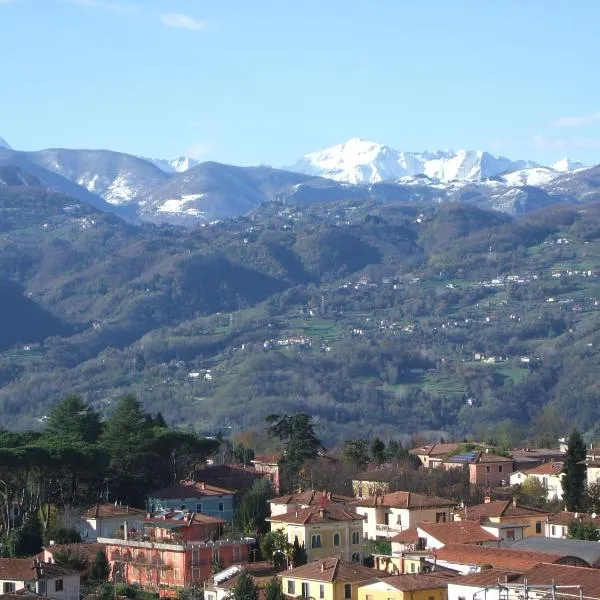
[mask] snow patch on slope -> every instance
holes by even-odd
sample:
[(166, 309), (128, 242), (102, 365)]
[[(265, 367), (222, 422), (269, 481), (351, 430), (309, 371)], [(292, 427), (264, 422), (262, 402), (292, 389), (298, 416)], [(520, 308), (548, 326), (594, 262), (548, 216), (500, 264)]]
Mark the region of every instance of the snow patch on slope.
[(201, 193), (199, 194), (190, 194), (184, 195), (179, 199), (169, 199), (164, 202), (155, 210), (160, 213), (168, 213), (174, 215), (182, 215), (196, 217), (202, 216), (205, 213), (194, 207), (185, 207), (191, 202), (202, 199), (206, 194)]
[(200, 164), (197, 160), (184, 156), (171, 159), (162, 159), (144, 158), (144, 160), (148, 161), (167, 173), (175, 173), (184, 172)]

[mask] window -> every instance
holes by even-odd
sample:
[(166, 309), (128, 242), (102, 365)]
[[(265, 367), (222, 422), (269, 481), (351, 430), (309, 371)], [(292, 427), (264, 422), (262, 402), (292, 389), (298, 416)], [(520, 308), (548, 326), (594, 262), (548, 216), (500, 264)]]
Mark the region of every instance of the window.
[(198, 513), (202, 513), (202, 503), (197, 503), (196, 506), (196, 512)]
[(333, 544), (335, 547), (339, 547), (340, 545), (340, 535), (339, 533), (335, 533), (333, 537)]
[(515, 538), (515, 533), (514, 529), (510, 529), (506, 531), (506, 539), (509, 540), (514, 540)]
[(295, 582), (292, 580), (288, 580), (287, 583), (287, 593), (291, 595), (295, 594)]
[(466, 600), (466, 597), (464, 596), (460, 596), (459, 595), (458, 600)]
[(319, 587), (319, 599), (324, 599), (325, 595), (325, 591), (324, 584), (320, 584)]
[(542, 523), (539, 521), (537, 521), (535, 525), (535, 530), (536, 534), (541, 534), (542, 532)]
[(4, 582), (3, 585), (3, 593), (10, 593), (15, 591), (15, 583), (13, 582)]
[(345, 584), (344, 587), (344, 598), (348, 599), (352, 598), (352, 585), (350, 584)]
[(499, 465), (498, 470), (501, 474), (503, 471), (503, 466), (501, 465)]
[(360, 532), (353, 532), (352, 535), (352, 544), (360, 544), (360, 536), (361, 536)]
[(223, 502), (219, 502), (218, 504), (218, 508), (219, 512), (224, 512), (224, 504)]
[(316, 535), (312, 535), (311, 540), (311, 548), (321, 548), (322, 546), (321, 540), (321, 536), (322, 535), (318, 534)]
[(55, 591), (63, 591), (63, 581), (62, 579), (59, 579), (55, 580)]
[(436, 522), (446, 522), (447, 519), (446, 514), (445, 512), (439, 512), (437, 513), (436, 514)]
[(360, 563), (361, 561), (360, 557), (360, 553), (356, 552), (354, 552), (351, 557), (352, 562), (355, 562)]
[(415, 565), (412, 561), (410, 564), (410, 571), (411, 573), (415, 573)]
[(486, 466), (486, 473), (490, 473), (490, 466)]
[(180, 509), (183, 511), (187, 510), (187, 505), (185, 504), (181, 504)]
[(402, 524), (401, 514), (398, 514), (397, 517), (397, 524), (400, 525)]
[(302, 582), (301, 586), (302, 588), (302, 597), (304, 598), (308, 598), (310, 597), (309, 590), (309, 586), (308, 582)]
[(554, 536), (556, 535), (556, 528), (553, 524), (551, 527), (551, 535)]

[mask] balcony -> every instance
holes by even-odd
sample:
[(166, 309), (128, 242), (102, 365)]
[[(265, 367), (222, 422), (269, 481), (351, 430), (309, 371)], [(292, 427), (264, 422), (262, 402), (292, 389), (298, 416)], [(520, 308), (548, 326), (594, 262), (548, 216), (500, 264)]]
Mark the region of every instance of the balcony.
[(405, 529), (399, 524), (388, 524), (390, 525), (382, 524), (376, 524), (376, 534), (379, 536), (392, 537), (399, 533)]

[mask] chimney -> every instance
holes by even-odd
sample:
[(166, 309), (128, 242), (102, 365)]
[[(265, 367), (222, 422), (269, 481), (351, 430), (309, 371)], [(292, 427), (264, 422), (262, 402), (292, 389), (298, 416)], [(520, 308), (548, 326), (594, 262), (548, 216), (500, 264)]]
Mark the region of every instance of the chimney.
[(331, 502), (332, 494), (331, 490), (330, 492), (329, 490), (327, 493), (327, 501), (330, 502)]
[(206, 489), (206, 485), (205, 482), (201, 482), (200, 486), (202, 490), (205, 490)]
[(491, 494), (490, 496), (489, 494), (484, 497), (484, 503), (486, 504), (491, 503), (492, 499)]
[(55, 543), (55, 540), (49, 540), (49, 545), (51, 546), (55, 545), (56, 541)]
[(321, 518), (325, 518), (325, 514), (326, 512), (324, 508), (320, 508), (319, 510), (319, 514)]
[(325, 565), (323, 560), (321, 563), (321, 569), (320, 567), (321, 572), (324, 572), (325, 568)]
[(512, 506), (515, 507), (517, 506), (517, 498), (515, 497), (513, 497), (512, 502)]
[(128, 533), (129, 535), (128, 528), (128, 522), (126, 519), (123, 524), (124, 538), (125, 541), (128, 541)]

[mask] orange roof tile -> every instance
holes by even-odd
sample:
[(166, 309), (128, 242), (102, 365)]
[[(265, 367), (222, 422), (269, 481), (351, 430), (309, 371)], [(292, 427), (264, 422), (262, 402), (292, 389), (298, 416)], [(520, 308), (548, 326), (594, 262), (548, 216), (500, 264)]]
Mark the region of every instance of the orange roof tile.
[(485, 569), (477, 573), (469, 574), (461, 576), (455, 581), (450, 583), (454, 583), (457, 585), (465, 585), (479, 587), (491, 586), (499, 582), (506, 582), (515, 581), (522, 573), (514, 570), (498, 569)]
[(583, 594), (585, 595), (594, 593), (597, 596), (600, 589), (600, 570), (595, 568), (577, 567), (573, 566), (550, 564), (545, 563), (537, 565), (524, 573), (517, 581), (521, 583), (526, 579), (529, 584), (547, 584), (550, 582), (559, 586), (564, 585), (581, 585), (583, 589)]
[(194, 525), (200, 525), (223, 524), (227, 522), (220, 518), (200, 513), (189, 513), (184, 515), (183, 518), (175, 518), (177, 514), (182, 515), (181, 511), (175, 511), (173, 512), (168, 512), (163, 515), (158, 515), (154, 514), (148, 518), (143, 519), (144, 524), (160, 526), (162, 524), (169, 526), (178, 525), (181, 527), (188, 527)]
[(436, 523), (422, 522), (417, 526), (422, 530), (437, 540), (444, 544), (456, 543), (459, 544), (471, 544), (483, 542), (499, 542), (500, 538), (486, 531), (476, 521), (454, 521), (443, 523), (444, 522)]
[(535, 516), (549, 515), (548, 511), (521, 505), (518, 503), (514, 504), (512, 500), (492, 500), (492, 501), (481, 504), (468, 507), (460, 513), (461, 517), (466, 514), (467, 520), (477, 520), (489, 518), (510, 517)]
[(418, 540), (419, 536), (416, 524), (415, 525), (397, 534), (390, 539), (391, 542), (410, 544)]
[(103, 503), (101, 504), (93, 505), (85, 510), (82, 515), (85, 518), (100, 518), (123, 517), (128, 516), (137, 517), (140, 515), (145, 513), (145, 511), (141, 509), (123, 505), (110, 503)]
[(416, 574), (406, 574), (388, 577), (383, 580), (385, 584), (398, 590), (404, 592), (411, 591), (442, 589), (447, 589), (448, 582), (451, 582), (454, 575), (429, 573), (420, 573)]
[(557, 475), (561, 473), (563, 469), (563, 463), (555, 462), (548, 462), (543, 464), (527, 470), (523, 471), (524, 474), (529, 475)]
[(440, 456), (446, 455), (452, 452), (455, 452), (459, 447), (459, 443), (435, 443), (431, 444), (409, 450), (409, 453), (415, 455)]
[(201, 498), (207, 496), (215, 496), (234, 495), (233, 491), (218, 487), (202, 482), (185, 481), (150, 493), (150, 498), (168, 499), (181, 498)]
[(593, 518), (592, 516), (586, 513), (578, 512), (563, 511), (553, 514), (548, 517), (548, 521), (550, 524), (566, 526), (570, 525), (575, 520), (579, 520), (585, 524), (593, 523), (593, 524), (600, 529), (600, 517)]
[(359, 564), (360, 563), (348, 562), (338, 557), (316, 560), (301, 566), (280, 573), (280, 576), (305, 579), (328, 582), (348, 582), (367, 581), (371, 579), (382, 577), (382, 572)]
[(272, 516), (266, 520), (270, 522), (277, 522), (297, 524), (309, 524), (331, 522), (363, 521), (366, 517), (355, 512), (339, 507), (331, 505), (327, 507), (311, 507), (290, 511), (280, 515)]
[(453, 500), (432, 496), (428, 496), (412, 492), (400, 491), (378, 496), (374, 496), (361, 500), (356, 500), (353, 504), (357, 506), (368, 507), (382, 506), (392, 508), (401, 508), (416, 509), (430, 507), (444, 507), (453, 506), (456, 504)]
[(317, 506), (326, 505), (330, 503), (335, 503), (342, 504), (354, 501), (354, 497), (344, 496), (331, 493), (330, 499), (328, 499), (328, 491), (322, 491), (308, 490), (306, 491), (270, 499), (269, 502), (275, 504), (297, 504), (309, 506)]

